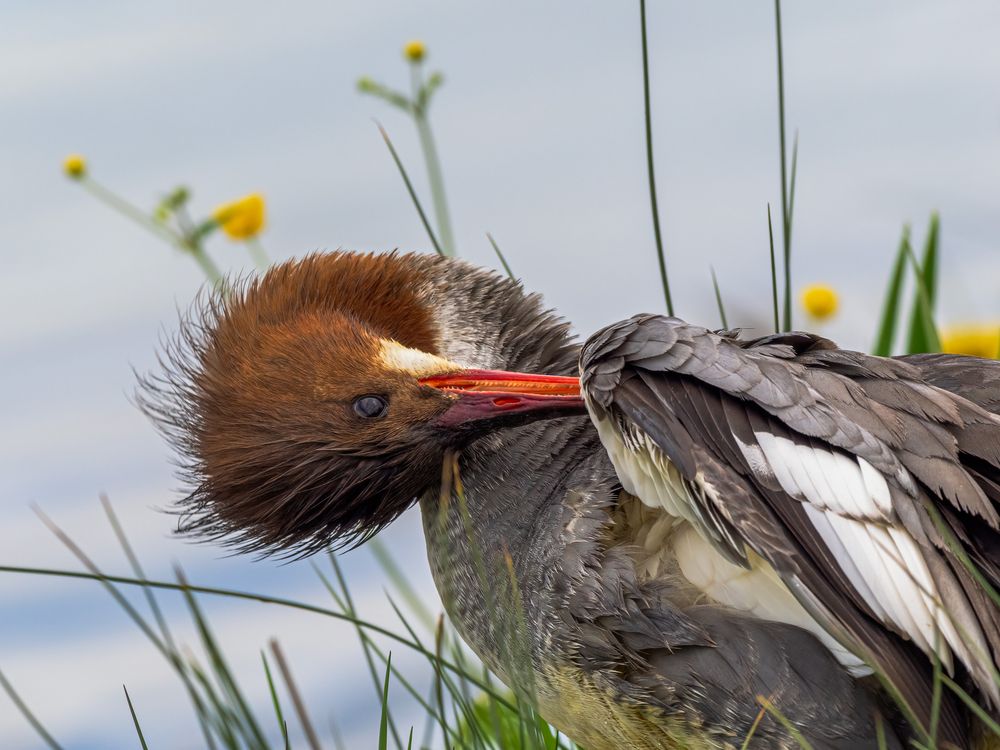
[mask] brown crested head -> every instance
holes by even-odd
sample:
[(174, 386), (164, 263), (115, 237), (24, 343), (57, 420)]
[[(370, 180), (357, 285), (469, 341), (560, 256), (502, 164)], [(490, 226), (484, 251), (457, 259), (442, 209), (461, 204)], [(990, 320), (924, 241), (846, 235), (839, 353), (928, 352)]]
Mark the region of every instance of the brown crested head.
[(139, 401), (178, 450), (190, 491), (182, 503), (181, 532), (227, 541), (243, 549), (305, 555), (335, 544), (359, 543), (394, 519), (440, 476), (442, 455), (495, 428), (578, 410), (580, 405), (565, 377), (529, 376), (515, 388), (498, 373), (473, 370), (439, 356), (441, 337), (449, 335), (433, 306), (434, 264), (424, 256), (333, 253), (277, 265), (261, 277), (229, 285), (226, 291), (204, 295), (183, 322), (178, 337), (165, 347), (162, 372), (140, 379)]

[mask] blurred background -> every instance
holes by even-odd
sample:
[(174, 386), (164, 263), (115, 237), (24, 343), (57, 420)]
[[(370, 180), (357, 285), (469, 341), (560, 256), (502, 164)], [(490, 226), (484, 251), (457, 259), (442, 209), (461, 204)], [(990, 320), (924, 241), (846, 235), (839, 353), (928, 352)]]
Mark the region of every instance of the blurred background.
[[(355, 87), (362, 74), (407, 90), (406, 40), (424, 40), (428, 67), (446, 74), (431, 110), (460, 255), (482, 265), (498, 266), (484, 232), (494, 233), (515, 273), (571, 321), (580, 335), (632, 313), (663, 311), (646, 184), (638, 5), (624, 2), (282, 2), (47, 2), (0, 8), (0, 254), (0, 504), (0, 564), (77, 569), (79, 565), (31, 511), (41, 507), (108, 571), (128, 572), (97, 498), (107, 492), (151, 577), (170, 579), (178, 561), (193, 582), (259, 591), (324, 604), (329, 601), (308, 562), (255, 561), (171, 537), (174, 519), (163, 512), (178, 495), (169, 451), (130, 400), (135, 375), (154, 366), (158, 338), (171, 332), (204, 278), (193, 261), (96, 202), (60, 172), (67, 153), (83, 153), (93, 176), (148, 209), (179, 183), (190, 187), (195, 214), (255, 190), (267, 200), (268, 226), (260, 241), (276, 261), (321, 249), (432, 249), (372, 118), (384, 123), (424, 200), (428, 185), (412, 120)], [(827, 5), (789, 4), (783, 9), (787, 124), (800, 133), (793, 239), (793, 284), (828, 283), (840, 294), (839, 312), (820, 329), (844, 346), (870, 348), (902, 225), (912, 221), (917, 245), (933, 210), (941, 214), (941, 323), (1000, 320), (1000, 6), (989, 0), (955, 3), (851, 1)], [(731, 323), (767, 331), (771, 323), (766, 204), (780, 214), (773, 5), (766, 2), (660, 2), (649, 3), (650, 59), (657, 174), (666, 248), (677, 313), (695, 323), (719, 325), (708, 266), (716, 271)], [(194, 749), (203, 742), (179, 680), (112, 600), (93, 582), (0, 573), (0, 667), (56, 737), (71, 748), (137, 747), (121, 685), (127, 685), (151, 746)], [(259, 655), (272, 635), (280, 638), (321, 735), (336, 720), (349, 748), (374, 746), (380, 713), (353, 630), (323, 618), (255, 603), (203, 598), (205, 608), (254, 705), (270, 704)], [(343, 557), (360, 611), (373, 621), (391, 620), (383, 574), (363, 548)], [(435, 601), (417, 516), (412, 511), (383, 536), (428, 601)], [(36, 748), (38, 739), (7, 698), (0, 695), (0, 746)], [(252, 270), (245, 249), (219, 234), (207, 249), (225, 271)], [(182, 640), (195, 641), (181, 600), (163, 597)], [(393, 660), (419, 662), (400, 650)]]

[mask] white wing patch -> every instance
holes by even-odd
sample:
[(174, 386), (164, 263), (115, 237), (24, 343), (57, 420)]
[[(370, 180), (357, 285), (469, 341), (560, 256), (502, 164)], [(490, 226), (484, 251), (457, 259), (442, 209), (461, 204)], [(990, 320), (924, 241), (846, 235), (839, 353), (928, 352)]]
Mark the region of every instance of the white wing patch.
[[(850, 458), (842, 453), (816, 448), (765, 432), (756, 432), (755, 437), (772, 473), (777, 479), (784, 491), (796, 499), (805, 500), (820, 508), (856, 518), (890, 520), (892, 512), (888, 486), (880, 474), (863, 459)], [(753, 450), (734, 435), (735, 439), (749, 464)]]
[(726, 559), (690, 525), (685, 524), (674, 532), (670, 540), (681, 574), (700, 591), (718, 603), (743, 611), (765, 620), (790, 624), (803, 628), (815, 635), (855, 677), (871, 674), (872, 670), (860, 659), (835, 640), (806, 610), (784, 584), (772, 566), (752, 552), (750, 570), (734, 565)]
[[(802, 502), (807, 516), (835, 558), (841, 570), (874, 614), (884, 623), (931, 655), (936, 649), (944, 666), (951, 672), (953, 651), (970, 668), (979, 661), (974, 654), (988, 654), (982, 631), (961, 634), (942, 602), (940, 591), (919, 545), (899, 523), (893, 511), (890, 489), (885, 477), (864, 459), (761, 431), (755, 433), (757, 446), (747, 445), (733, 435), (750, 468), (763, 480), (772, 475), (788, 495)], [(761, 454), (768, 465), (759, 474)]]

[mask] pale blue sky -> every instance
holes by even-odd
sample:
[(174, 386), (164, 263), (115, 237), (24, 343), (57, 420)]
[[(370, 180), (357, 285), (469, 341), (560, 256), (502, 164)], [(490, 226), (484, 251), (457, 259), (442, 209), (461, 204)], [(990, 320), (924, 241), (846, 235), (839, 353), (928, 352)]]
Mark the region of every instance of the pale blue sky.
[[(401, 87), (408, 81), (399, 50), (406, 39), (421, 37), (448, 79), (432, 109), (461, 255), (495, 266), (484, 232), (494, 232), (516, 272), (586, 333), (616, 318), (661, 308), (645, 179), (636, 2), (283, 2), (63, 2), (5, 3), (0, 12), (0, 254), (0, 504), (0, 560), (11, 564), (76, 567), (29, 509), (36, 502), (110, 570), (126, 570), (96, 499), (108, 491), (152, 574), (165, 577), (179, 560), (195, 582), (238, 586), (323, 602), (325, 596), (308, 565), (233, 558), (170, 537), (171, 519), (158, 511), (176, 496), (167, 450), (128, 399), (136, 368), (150, 368), (161, 329), (169, 332), (202, 280), (194, 264), (90, 199), (59, 172), (68, 151), (85, 153), (97, 178), (145, 206), (179, 182), (192, 186), (197, 211), (255, 189), (266, 193), (271, 219), (264, 243), (275, 259), (324, 248), (427, 249), (427, 240), (371, 119), (385, 123), (422, 191), (425, 183), (415, 137), (406, 117), (353, 88), (362, 73)], [(869, 346), (890, 260), (903, 222), (912, 221), (919, 238), (932, 209), (942, 211), (944, 277), (941, 316), (946, 321), (1000, 317), (1000, 6), (988, 2), (785, 4), (788, 125), (802, 133), (794, 235), (796, 284), (825, 280), (841, 290), (843, 313), (826, 331), (849, 346)], [(649, 2), (657, 167), (666, 243), (678, 312), (695, 322), (717, 324), (708, 268), (714, 263), (735, 324), (767, 325), (769, 305), (765, 203), (779, 204), (773, 5), (733, 0), (701, 3)], [(1, 574), (0, 666), (67, 747), (135, 747), (121, 685), (127, 684), (154, 747), (197, 747), (196, 727), (176, 679), (96, 585)], [(320, 726), (331, 709), (357, 747), (369, 746), (379, 716), (351, 631), (313, 617), (250, 604), (205, 602), (256, 704), (268, 706), (257, 653), (272, 634), (281, 637)], [(363, 549), (346, 560), (359, 599), (374, 618), (389, 618), (380, 577)], [(391, 530), (390, 540), (424, 591), (432, 591), (413, 515)], [(35, 747), (36, 740), (10, 704), (0, 696), (0, 734), (6, 747)], [(219, 240), (210, 247), (219, 264), (233, 270), (249, 265), (239, 248)], [(171, 620), (186, 622), (181, 606), (171, 603)]]

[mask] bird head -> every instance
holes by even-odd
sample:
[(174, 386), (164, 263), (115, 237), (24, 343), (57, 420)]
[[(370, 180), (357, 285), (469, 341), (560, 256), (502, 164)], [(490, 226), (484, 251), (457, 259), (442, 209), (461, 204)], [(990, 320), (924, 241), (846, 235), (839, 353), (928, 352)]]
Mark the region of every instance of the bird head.
[(162, 372), (140, 378), (139, 401), (179, 451), (190, 492), (182, 504), (181, 530), (201, 537), (224, 538), (241, 548), (298, 555), (364, 540), (390, 522), (440, 479), (443, 457), (492, 432), (537, 420), (584, 412), (577, 377), (484, 370), (446, 357), (444, 341), (457, 328), (475, 338), (475, 320), (449, 321), (435, 303), (433, 271), (420, 256), (334, 253), (279, 265), (263, 275), (204, 297), (182, 323), (180, 336), (166, 346)]

